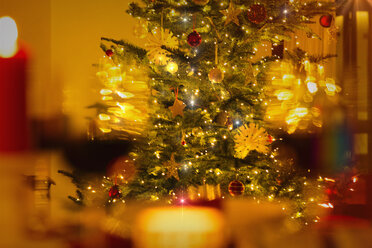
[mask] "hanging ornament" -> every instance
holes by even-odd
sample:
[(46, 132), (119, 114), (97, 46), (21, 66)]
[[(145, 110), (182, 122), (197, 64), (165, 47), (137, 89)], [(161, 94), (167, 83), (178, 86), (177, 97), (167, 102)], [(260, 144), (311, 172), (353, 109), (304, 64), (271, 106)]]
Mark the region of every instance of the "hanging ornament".
[(146, 37), (148, 33), (147, 27), (148, 25), (146, 21), (140, 20), (140, 21), (136, 23), (134, 27), (133, 32), (135, 36), (142, 39)]
[(192, 0), (193, 3), (197, 5), (203, 6), (207, 4), (209, 1), (210, 0)]
[(176, 162), (174, 157), (174, 153), (172, 153), (171, 156), (170, 160), (164, 163), (163, 164), (167, 171), (166, 178), (174, 177), (175, 179), (179, 181), (178, 168), (181, 166), (177, 163)]
[(116, 184), (112, 186), (109, 190), (109, 197), (113, 199), (119, 199), (121, 196), (121, 189), (120, 191), (118, 184), (117, 186)]
[(260, 4), (254, 4), (250, 6), (247, 13), (248, 19), (252, 22), (256, 24), (258, 24), (262, 22), (266, 19), (266, 10), (264, 6)]
[(228, 188), (229, 192), (231, 196), (237, 196), (242, 195), (245, 189), (245, 187), (243, 183), (237, 180), (233, 180), (235, 181), (230, 182)]
[(169, 108), (171, 112), (173, 117), (176, 117), (177, 115), (184, 116), (183, 111), (183, 109), (186, 107), (185, 103), (184, 103), (178, 99), (178, 88), (176, 91), (174, 104), (171, 106)]
[(185, 139), (185, 135), (183, 131), (182, 134), (182, 140), (181, 138), (182, 142), (181, 140), (181, 145), (185, 146), (187, 144)]
[(178, 67), (177, 63), (176, 63), (172, 61), (168, 63), (166, 67), (166, 69), (169, 73), (173, 74), (177, 72), (178, 71)]
[(159, 31), (159, 29), (155, 29), (150, 33), (149, 33), (147, 38), (147, 42), (145, 45), (148, 51), (147, 54), (150, 60), (159, 65), (166, 65), (170, 58), (166, 56), (171, 54), (169, 52), (161, 47), (165, 46), (171, 49), (177, 49), (178, 47), (178, 40), (177, 38), (173, 36), (173, 34), (170, 30), (161, 28)]
[(218, 83), (222, 82), (222, 81), (224, 78), (224, 73), (218, 68), (214, 68), (209, 72), (208, 76), (209, 80), (214, 83)]
[(233, 4), (234, 3), (230, 2), (228, 9), (224, 10), (220, 10), (220, 11), (226, 18), (224, 25), (226, 26), (227, 25), (231, 22), (235, 23), (238, 26), (240, 26), (238, 15), (240, 14), (242, 10), (240, 9), (236, 9)]
[(200, 45), (202, 40), (202, 39), (199, 33), (195, 30), (193, 32), (188, 35), (187, 40), (188, 44), (193, 47), (196, 47)]
[(111, 49), (107, 49), (109, 50), (105, 50), (107, 51), (105, 52), (108, 57), (111, 57), (114, 53)]
[(267, 138), (268, 136), (264, 128), (259, 128), (255, 123), (250, 123), (249, 126), (243, 125), (239, 128), (238, 133), (234, 136), (235, 140), (235, 150), (237, 158), (244, 159), (248, 155), (250, 151), (255, 150), (261, 153), (265, 153), (269, 151), (269, 149), (267, 146), (269, 143)]
[(325, 14), (327, 15), (322, 15), (319, 20), (319, 22), (322, 27), (327, 28), (331, 27), (333, 20), (334, 19), (332, 15), (330, 14)]
[(179, 99), (175, 99), (175, 101), (173, 105), (169, 107), (170, 111), (172, 112), (172, 116), (175, 117), (178, 115), (183, 116), (184, 116), (183, 112), (183, 108), (184, 109), (186, 105), (181, 101)]
[(217, 115), (216, 123), (217, 122), (218, 124), (228, 127), (231, 131), (233, 128), (233, 123), (231, 118), (228, 114), (227, 112), (222, 112)]
[(270, 145), (273, 141), (275, 141), (274, 137), (273, 137), (270, 135), (268, 135), (268, 140), (267, 140)]

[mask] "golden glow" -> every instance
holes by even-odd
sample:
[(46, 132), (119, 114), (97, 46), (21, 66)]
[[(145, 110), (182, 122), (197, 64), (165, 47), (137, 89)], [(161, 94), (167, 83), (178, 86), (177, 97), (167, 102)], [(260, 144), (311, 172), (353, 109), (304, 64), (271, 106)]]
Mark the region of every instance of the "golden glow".
[(109, 95), (113, 92), (111, 90), (107, 89), (101, 89), (100, 94), (103, 95)]
[(108, 71), (108, 80), (111, 86), (115, 86), (122, 81), (121, 70), (120, 68), (115, 66), (116, 67), (111, 67)]
[(102, 133), (109, 133), (113, 130), (107, 128), (99, 128)]
[[(181, 247), (186, 248), (198, 248), (204, 247), (215, 248), (223, 246), (224, 238), (225, 234), (223, 218), (219, 211), (211, 208), (195, 207), (167, 207), (163, 208), (153, 208), (145, 210), (140, 214), (135, 224), (134, 239), (136, 247), (147, 248)], [(180, 199), (181, 203), (186, 201), (184, 199)]]
[(14, 56), (17, 52), (18, 48), (17, 43), (18, 35), (18, 31), (16, 23), (12, 18), (8, 16), (0, 17), (0, 57), (7, 58)]
[(325, 181), (330, 182), (335, 182), (335, 180), (331, 178), (324, 178)]
[(169, 62), (166, 67), (166, 69), (169, 73), (173, 74), (177, 72), (178, 71), (178, 67), (177, 63), (173, 62)]
[(319, 128), (323, 126), (322, 114), (319, 108), (313, 106), (318, 102), (323, 102), (328, 100), (324, 93), (328, 96), (335, 96), (341, 89), (332, 78), (324, 78), (324, 66), (316, 63), (312, 63), (308, 60), (302, 61), (302, 67), (298, 68), (288, 61), (273, 62), (270, 71), (267, 76), (272, 83), (271, 86), (266, 88), (265, 93), (269, 97), (268, 102), (263, 102), (267, 107), (265, 116), (266, 120), (281, 127), (285, 124), (287, 133), (293, 133), (298, 129), (307, 129), (311, 126)]
[(299, 108), (294, 109), (293, 113), (299, 117), (303, 117), (307, 115), (308, 113), (308, 109), (303, 107), (299, 107)]
[(333, 204), (329, 203), (324, 203), (322, 204), (317, 204), (320, 206), (326, 208), (334, 208)]
[(122, 98), (130, 98), (134, 97), (134, 94), (133, 94), (129, 92), (124, 92), (116, 91), (116, 94), (120, 96)]
[(289, 90), (279, 90), (274, 93), (277, 96), (278, 100), (284, 101), (289, 100), (293, 98), (293, 92)]
[(317, 84), (313, 82), (311, 82), (311, 81), (307, 83), (307, 87), (310, 93), (312, 93), (312, 94), (317, 92), (318, 90)]
[(103, 114), (99, 114), (99, 119), (103, 121), (106, 121), (111, 119), (109, 115)]

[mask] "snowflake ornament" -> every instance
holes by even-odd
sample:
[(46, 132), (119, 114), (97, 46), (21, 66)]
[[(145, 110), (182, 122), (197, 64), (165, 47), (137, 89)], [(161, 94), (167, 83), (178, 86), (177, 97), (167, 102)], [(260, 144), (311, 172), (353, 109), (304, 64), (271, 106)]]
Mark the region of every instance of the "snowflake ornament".
[(165, 46), (171, 49), (177, 49), (178, 47), (178, 40), (177, 38), (173, 36), (173, 34), (170, 30), (166, 29), (156, 29), (149, 33), (147, 38), (147, 42), (145, 45), (148, 51), (147, 54), (150, 60), (159, 65), (165, 65), (169, 62), (170, 58), (167, 56), (171, 54), (166, 50), (161, 47)]
[(245, 125), (241, 126), (238, 130), (238, 134), (234, 135), (235, 143), (235, 153), (236, 151), (235, 157), (243, 159), (248, 155), (250, 151), (255, 150), (261, 153), (267, 153), (269, 150), (268, 146), (270, 143), (269, 136), (264, 128), (261, 128), (257, 125), (253, 123), (250, 123), (249, 126)]

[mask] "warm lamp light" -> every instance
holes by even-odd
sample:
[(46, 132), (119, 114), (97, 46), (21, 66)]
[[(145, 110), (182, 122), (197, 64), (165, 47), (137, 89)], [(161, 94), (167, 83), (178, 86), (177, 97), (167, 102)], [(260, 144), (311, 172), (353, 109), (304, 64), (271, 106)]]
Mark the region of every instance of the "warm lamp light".
[(212, 248), (217, 248), (224, 247), (224, 231), (223, 218), (220, 212), (216, 209), (199, 207), (167, 207), (165, 208), (154, 208), (148, 209), (140, 214), (135, 227), (134, 236), (135, 246), (138, 248), (194, 248), (201, 248), (205, 247)]
[(18, 35), (18, 31), (17, 26), (15, 22), (12, 18), (8, 16), (5, 16), (0, 18), (0, 57), (7, 58), (11, 57), (15, 55), (18, 49), (17, 42)]

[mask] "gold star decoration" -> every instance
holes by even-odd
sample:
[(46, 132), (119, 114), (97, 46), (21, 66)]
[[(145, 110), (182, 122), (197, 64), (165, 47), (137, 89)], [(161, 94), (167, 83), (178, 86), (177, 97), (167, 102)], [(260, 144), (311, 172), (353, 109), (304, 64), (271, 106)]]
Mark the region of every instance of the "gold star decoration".
[(233, 4), (234, 3), (230, 2), (229, 8), (225, 10), (221, 10), (220, 12), (225, 16), (226, 16), (225, 24), (224, 24), (225, 26), (231, 22), (234, 22), (237, 26), (241, 26), (240, 25), (239, 21), (238, 16), (241, 12), (243, 10), (239, 9), (236, 9)]
[(169, 107), (169, 108), (172, 113), (173, 117), (176, 117), (177, 115), (184, 116), (183, 111), (183, 110), (186, 106), (183, 102), (176, 98), (174, 103), (173, 106)]
[(173, 176), (175, 179), (179, 181), (178, 168), (181, 166), (175, 161), (174, 157), (174, 153), (172, 153), (171, 156), (170, 160), (164, 163), (163, 164), (167, 170), (166, 178), (168, 179), (169, 178)]

